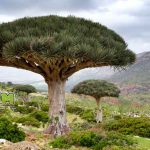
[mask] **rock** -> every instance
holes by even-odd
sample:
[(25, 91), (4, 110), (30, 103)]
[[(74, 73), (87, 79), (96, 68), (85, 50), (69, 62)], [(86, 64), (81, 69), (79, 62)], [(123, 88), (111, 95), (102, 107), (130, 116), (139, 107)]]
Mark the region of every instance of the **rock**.
[(10, 142), (5, 139), (0, 139), (0, 149), (4, 148), (5, 147), (11, 146), (12, 144), (12, 142)]
[(8, 146), (4, 146), (2, 149), (3, 150), (40, 150), (40, 148), (36, 145), (32, 143), (27, 141), (23, 141), (23, 142), (14, 143)]
[(4, 144), (7, 140), (5, 139), (0, 139), (0, 144)]

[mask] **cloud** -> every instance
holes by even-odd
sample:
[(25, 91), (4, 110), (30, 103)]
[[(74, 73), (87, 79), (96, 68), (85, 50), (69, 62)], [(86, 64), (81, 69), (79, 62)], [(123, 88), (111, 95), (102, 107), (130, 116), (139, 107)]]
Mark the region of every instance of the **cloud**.
[[(44, 80), (42, 76), (38, 74), (25, 70), (19, 69), (8, 67), (1, 67), (0, 65), (0, 82), (9, 81), (11, 81), (17, 83), (24, 83), (26, 82), (30, 84), (31, 83), (34, 81)], [(32, 77), (33, 78), (28, 78), (28, 77)]]
[[(41, 0), (43, 1), (39, 0), (1, 0), (0, 3), (0, 12), (1, 14), (5, 14), (16, 15), (21, 12), (25, 12), (29, 10), (29, 11), (36, 10), (44, 12), (51, 11), (74, 11), (85, 10), (96, 9), (98, 5), (98, 0), (85, 0), (87, 1), (81, 0)], [(104, 3), (103, 1), (102, 3)]]
[(74, 15), (74, 16), (83, 17), (94, 21), (99, 22), (114, 30), (122, 36), (126, 40), (128, 44), (130, 49), (132, 49), (137, 53), (144, 51), (148, 51), (150, 47), (149, 41), (150, 37), (150, 29), (149, 31), (150, 24), (149, 19), (150, 21), (150, 1), (148, 0), (101, 0), (103, 1), (97, 0), (41, 0), (0, 0), (0, 22), (4, 22), (14, 20), (14, 19), (26, 16), (40, 16), (44, 15), (55, 14), (63, 16)]

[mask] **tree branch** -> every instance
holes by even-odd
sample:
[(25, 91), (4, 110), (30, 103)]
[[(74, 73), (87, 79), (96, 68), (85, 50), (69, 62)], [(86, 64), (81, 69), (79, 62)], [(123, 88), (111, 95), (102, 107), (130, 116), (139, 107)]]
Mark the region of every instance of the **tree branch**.
[(93, 62), (89, 61), (81, 61), (77, 63), (72, 67), (68, 67), (68, 68), (63, 70), (63, 78), (67, 78), (73, 74), (74, 73), (82, 69), (93, 67), (96, 67), (109, 66), (109, 64), (103, 63), (97, 64)]

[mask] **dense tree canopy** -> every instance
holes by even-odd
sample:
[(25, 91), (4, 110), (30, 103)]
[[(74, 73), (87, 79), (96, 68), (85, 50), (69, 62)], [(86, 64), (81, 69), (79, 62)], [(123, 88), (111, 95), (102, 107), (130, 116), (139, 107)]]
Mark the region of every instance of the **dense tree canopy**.
[(135, 56), (129, 49), (128, 51), (127, 45), (123, 39), (113, 31), (103, 26), (98, 23), (94, 23), (90, 21), (84, 19), (72, 17), (44, 16), (46, 17), (41, 17), (27, 18), (19, 19), (13, 22), (6, 23), (0, 24), (0, 65), (8, 66), (12, 66), (29, 70), (35, 72), (39, 73), (45, 77), (50, 74), (56, 75), (63, 79), (67, 78), (69, 76), (74, 72), (81, 69), (88, 67), (105, 66), (125, 66), (129, 64), (134, 62)]
[(24, 92), (28, 94), (31, 93), (35, 93), (36, 92), (36, 88), (34, 86), (30, 85), (15, 85), (14, 88), (17, 92), (18, 91)]
[(72, 89), (72, 93), (83, 94), (92, 96), (97, 99), (99, 99), (106, 96), (114, 97), (118, 97), (120, 92), (120, 90), (112, 83), (106, 82), (108, 81), (100, 80), (88, 80), (84, 81), (78, 84)]

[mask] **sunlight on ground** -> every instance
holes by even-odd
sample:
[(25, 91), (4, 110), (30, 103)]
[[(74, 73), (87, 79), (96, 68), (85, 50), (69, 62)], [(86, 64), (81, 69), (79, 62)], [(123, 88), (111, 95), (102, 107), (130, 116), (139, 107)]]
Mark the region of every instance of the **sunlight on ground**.
[(136, 139), (138, 143), (140, 148), (142, 148), (146, 150), (150, 150), (150, 139), (137, 136), (135, 136), (135, 140)]

